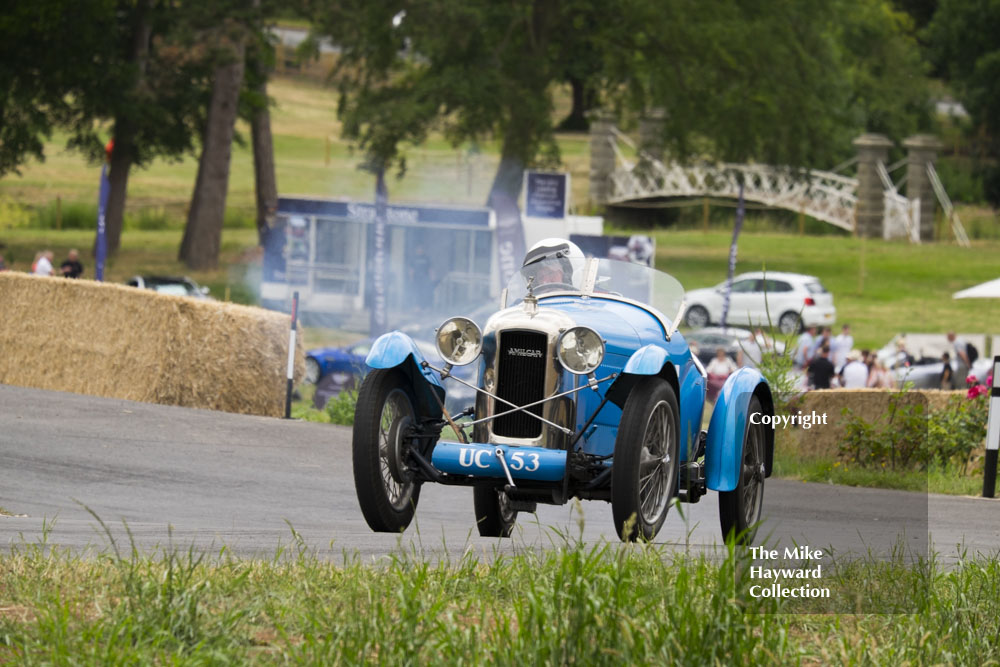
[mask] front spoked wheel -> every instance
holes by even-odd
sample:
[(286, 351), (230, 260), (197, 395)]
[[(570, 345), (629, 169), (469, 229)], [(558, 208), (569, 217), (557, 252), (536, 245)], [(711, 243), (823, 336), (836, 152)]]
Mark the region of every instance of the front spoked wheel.
[(511, 503), (506, 493), (499, 488), (484, 486), (477, 486), (473, 488), (474, 496), (474, 507), (478, 531), (481, 537), (510, 537), (517, 519), (518, 512), (511, 508)]
[[(723, 537), (727, 539), (734, 537), (739, 545), (752, 545), (761, 518), (765, 477), (765, 450), (767, 434), (765, 424), (751, 424), (748, 417), (743, 442), (741, 466), (736, 488), (732, 491), (719, 493), (720, 519)], [(757, 396), (753, 396), (750, 403), (748, 415), (762, 412), (761, 402)]]
[(649, 377), (641, 380), (633, 387), (625, 404), (615, 445), (612, 475), (611, 503), (616, 530), (623, 541), (652, 540), (662, 525), (678, 484), (679, 414), (677, 398), (670, 384), (658, 377)]
[(419, 497), (420, 485), (413, 479), (405, 460), (405, 437), (416, 421), (415, 402), (410, 385), (403, 374), (391, 369), (376, 369), (367, 375), (358, 393), (352, 444), (355, 485), (360, 507), (368, 525), (377, 532), (399, 532), (405, 529), (412, 520)]

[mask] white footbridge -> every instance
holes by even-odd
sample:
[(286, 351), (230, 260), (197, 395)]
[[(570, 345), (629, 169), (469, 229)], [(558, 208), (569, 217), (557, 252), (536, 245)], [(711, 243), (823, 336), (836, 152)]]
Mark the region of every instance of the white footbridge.
[[(744, 185), (744, 199), (771, 207), (789, 210), (809, 216), (853, 233), (856, 229), (858, 178), (838, 173), (853, 166), (857, 160), (849, 161), (831, 171), (800, 170), (756, 164), (706, 163), (695, 164), (665, 163), (638, 149), (629, 137), (615, 129), (610, 140), (616, 156), (615, 168), (610, 177), (609, 204), (626, 205), (654, 199), (706, 197), (738, 198), (740, 183)], [(910, 200), (898, 191), (899, 184), (893, 183), (889, 174), (905, 164), (905, 160), (888, 167), (879, 161), (877, 166), (884, 188), (884, 238), (905, 238), (919, 244), (919, 200)], [(932, 164), (928, 164), (928, 175), (957, 240), (961, 245), (968, 246), (968, 238), (941, 184)], [(622, 151), (619, 141), (630, 147), (631, 158)]]

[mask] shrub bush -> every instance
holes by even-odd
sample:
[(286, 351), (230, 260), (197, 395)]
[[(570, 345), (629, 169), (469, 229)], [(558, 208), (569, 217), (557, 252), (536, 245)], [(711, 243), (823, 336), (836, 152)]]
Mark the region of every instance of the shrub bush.
[(327, 401), (325, 409), (330, 418), (331, 423), (348, 426), (352, 426), (354, 422), (354, 417), (358, 394), (357, 389), (349, 389), (345, 388), (334, 397)]
[(49, 230), (60, 229), (92, 229), (96, 230), (97, 224), (97, 205), (78, 201), (62, 202), (56, 200), (35, 209), (34, 218), (29, 227)]
[(890, 396), (888, 409), (872, 422), (852, 414), (851, 409), (845, 408), (844, 413), (847, 417), (844, 440), (839, 451), (842, 460), (868, 468), (887, 468), (895, 470), (926, 470), (931, 463), (959, 466), (964, 474), (974, 450), (982, 444), (986, 434), (988, 401), (985, 395), (971, 391), (967, 397), (952, 397), (944, 409), (931, 412), (917, 394), (911, 394), (904, 388)]

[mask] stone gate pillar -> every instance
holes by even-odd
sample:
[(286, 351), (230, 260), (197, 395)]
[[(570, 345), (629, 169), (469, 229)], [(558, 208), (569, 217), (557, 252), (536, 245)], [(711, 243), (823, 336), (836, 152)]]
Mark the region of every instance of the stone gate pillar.
[(663, 129), (663, 123), (666, 116), (665, 111), (660, 108), (647, 110), (639, 120), (639, 148), (653, 158), (662, 162), (664, 154)]
[(858, 180), (857, 205), (855, 213), (856, 223), (856, 233), (860, 236), (875, 238), (882, 238), (884, 211), (884, 187), (877, 171), (878, 162), (885, 163), (888, 158), (888, 152), (893, 144), (885, 135), (866, 133), (856, 138), (852, 143), (856, 149), (858, 157), (857, 176)]
[(907, 150), (907, 167), (906, 194), (910, 200), (919, 199), (920, 221), (920, 240), (933, 240), (935, 229), (934, 221), (936, 198), (928, 173), (927, 166), (935, 164), (938, 151), (943, 147), (936, 137), (929, 135), (915, 135), (904, 140), (903, 145)]
[(608, 111), (599, 110), (588, 114), (591, 118), (590, 131), (590, 159), (589, 198), (592, 203), (599, 206), (605, 206), (609, 199), (611, 188), (611, 175), (615, 167), (615, 155), (611, 143), (614, 139), (612, 132), (614, 125), (614, 116)]

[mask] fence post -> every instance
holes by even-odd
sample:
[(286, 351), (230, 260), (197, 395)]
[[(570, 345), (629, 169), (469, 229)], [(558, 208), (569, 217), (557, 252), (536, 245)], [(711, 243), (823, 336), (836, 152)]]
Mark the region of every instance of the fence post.
[(995, 497), (995, 488), (997, 471), (998, 455), (1000, 448), (1000, 356), (993, 356), (992, 379), (990, 390), (985, 462), (984, 471), (984, 478), (983, 497), (990, 498)]

